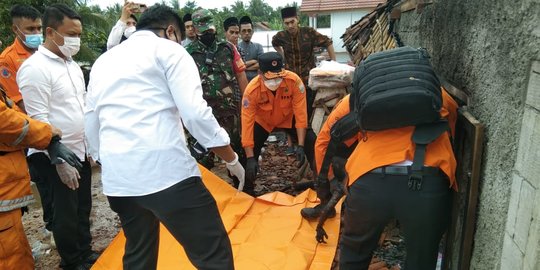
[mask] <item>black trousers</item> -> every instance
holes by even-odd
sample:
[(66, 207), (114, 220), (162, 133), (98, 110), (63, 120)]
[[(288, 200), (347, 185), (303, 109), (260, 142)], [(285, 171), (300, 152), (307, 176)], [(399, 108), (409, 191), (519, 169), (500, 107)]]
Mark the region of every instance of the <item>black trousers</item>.
[(144, 270), (156, 269), (157, 264), (159, 241), (159, 221), (163, 224), (183, 247), (189, 259), (197, 269), (234, 269), (234, 265), (231, 244), (217, 208), (216, 202), (199, 177), (190, 177), (164, 190), (146, 196), (126, 197), (108, 197), (111, 209), (119, 215), (126, 239), (125, 252), (123, 259), (123, 268), (131, 270), (137, 269)]
[(51, 183), (49, 182), (47, 177), (41, 177), (38, 171), (43, 171), (43, 163), (48, 165), (49, 159), (45, 154), (41, 153), (35, 153), (26, 158), (27, 160), (29, 168), (29, 172), (31, 177), (31, 181), (35, 183), (39, 193), (43, 212), (43, 220), (45, 224), (45, 228), (50, 231), (52, 231), (53, 209), (53, 199)]
[(82, 263), (91, 253), (91, 244), (90, 223), (89, 218), (92, 204), (91, 195), (91, 168), (90, 163), (86, 160), (82, 163), (84, 168), (80, 172), (79, 188), (75, 190), (69, 189), (60, 179), (56, 170), (56, 166), (51, 164), (49, 158), (43, 153), (35, 153), (33, 157), (32, 163), (35, 167), (35, 171), (43, 181), (50, 183), (50, 187), (52, 191), (52, 204), (53, 208), (52, 229), (58, 252), (61, 258), (60, 266), (65, 269), (69, 269)]
[(385, 225), (393, 218), (397, 218), (401, 224), (406, 246), (406, 257), (404, 269), (409, 270), (433, 270), (436, 266), (439, 243), (443, 234), (447, 228), (450, 218), (450, 205), (451, 197), (448, 180), (443, 176), (424, 176), (422, 189), (418, 191), (409, 190), (407, 185), (408, 181), (408, 175), (394, 175), (369, 173), (362, 176), (351, 185), (345, 201), (344, 224), (342, 236), (339, 244), (341, 252), (340, 257), (340, 270), (355, 269), (368, 269), (372, 256)]

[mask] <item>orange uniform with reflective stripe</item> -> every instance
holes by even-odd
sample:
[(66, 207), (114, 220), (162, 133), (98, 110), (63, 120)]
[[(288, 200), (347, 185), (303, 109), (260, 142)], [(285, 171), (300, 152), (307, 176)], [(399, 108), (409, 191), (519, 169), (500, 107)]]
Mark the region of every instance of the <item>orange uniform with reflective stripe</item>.
[(27, 51), (21, 41), (16, 37), (14, 43), (5, 49), (0, 55), (0, 84), (4, 89), (10, 99), (17, 103), (22, 100), (22, 96), (17, 85), (16, 78), (16, 74), (23, 62), (32, 55), (32, 52)]
[(256, 122), (263, 127), (266, 131), (270, 132), (275, 128), (292, 128), (292, 124), (293, 116), (295, 116), (295, 128), (307, 128), (307, 111), (305, 87), (299, 77), (294, 72), (286, 71), (281, 84), (274, 94), (264, 84), (260, 75), (256, 77), (250, 82), (246, 88), (243, 96), (241, 113), (242, 133), (242, 143), (243, 147), (254, 147), (254, 123)]
[[(359, 177), (376, 168), (402, 162), (406, 160), (413, 160), (415, 148), (412, 138), (414, 127), (410, 126), (408, 127), (398, 128), (379, 131), (368, 131), (365, 135), (365, 139), (360, 132), (354, 140), (360, 141), (349, 158), (346, 165), (349, 180), (348, 184), (352, 185)], [(444, 133), (433, 142), (427, 145), (424, 166), (439, 167), (449, 178), (451, 187), (457, 189), (455, 177), (456, 163), (448, 133)], [(333, 124), (349, 113), (349, 96), (346, 96), (334, 109), (328, 117), (319, 134), (315, 146), (315, 155), (317, 171), (319, 171), (330, 140), (330, 130)], [(443, 107), (441, 110), (441, 117), (448, 119), (453, 134), (457, 117), (457, 104), (447, 92), (443, 90)], [(348, 141), (349, 145), (353, 142)]]
[[(30, 246), (25, 234), (21, 219), (21, 208), (33, 202), (33, 198), (30, 187), (30, 179), (25, 154), (23, 149), (29, 147), (46, 148), (51, 140), (51, 127), (47, 124), (31, 119), (17, 108), (13, 101), (4, 99), (3, 91), (0, 95), (0, 239), (0, 259), (0, 269), (14, 269), (29, 270), (34, 269), (34, 262)], [(10, 109), (6, 104), (14, 107)]]

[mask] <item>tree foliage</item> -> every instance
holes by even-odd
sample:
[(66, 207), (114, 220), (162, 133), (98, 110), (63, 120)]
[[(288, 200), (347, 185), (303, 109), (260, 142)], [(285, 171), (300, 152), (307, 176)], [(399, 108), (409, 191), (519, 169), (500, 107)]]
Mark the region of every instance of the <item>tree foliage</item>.
[[(82, 44), (80, 52), (76, 55), (76, 60), (91, 63), (104, 51), (108, 35), (112, 27), (120, 17), (122, 5), (115, 4), (103, 9), (96, 5), (89, 6), (89, 0), (2, 0), (0, 3), (0, 39), (3, 43), (1, 50), (10, 45), (13, 41), (14, 36), (11, 30), (11, 23), (9, 13), (10, 8), (16, 4), (25, 4), (33, 6), (42, 13), (46, 7), (54, 3), (63, 3), (69, 6), (75, 10), (81, 15), (83, 22), (83, 27)], [(273, 30), (281, 30), (283, 27), (280, 11), (282, 7), (278, 7), (274, 9), (268, 4), (269, 0), (252, 0), (246, 5), (242, 0), (236, 0), (232, 5), (218, 9), (211, 10), (214, 15), (214, 21), (220, 37), (223, 37), (223, 29), (222, 24), (225, 19), (232, 16), (240, 17), (245, 15), (249, 15), (254, 23), (259, 22), (267, 22)], [(187, 1), (183, 7), (179, 7), (178, 1), (172, 0), (162, 0), (161, 3), (167, 5), (178, 11), (178, 15), (182, 16), (187, 13), (192, 13), (200, 8), (194, 0)], [(300, 25), (308, 25), (308, 16), (300, 14)], [(295, 2), (293, 6), (299, 6)]]

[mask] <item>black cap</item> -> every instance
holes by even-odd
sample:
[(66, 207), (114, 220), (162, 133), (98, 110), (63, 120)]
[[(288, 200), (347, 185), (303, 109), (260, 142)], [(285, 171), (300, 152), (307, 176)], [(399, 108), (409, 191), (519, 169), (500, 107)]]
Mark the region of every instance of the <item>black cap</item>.
[(184, 15), (183, 18), (183, 22), (192, 21), (192, 17), (191, 13), (188, 13)]
[(252, 21), (249, 16), (244, 16), (240, 18), (239, 23), (240, 24), (252, 24)]
[(227, 31), (230, 26), (238, 26), (239, 24), (239, 22), (237, 18), (235, 17), (230, 17), (226, 19), (225, 19), (223, 23), (224, 30)]
[(260, 69), (263, 74), (267, 79), (271, 79), (276, 77), (280, 77), (284, 76), (283, 69), (283, 58), (279, 53), (275, 52), (268, 52), (260, 55), (258, 59)]
[(282, 19), (284, 19), (292, 17), (296, 17), (297, 16), (297, 12), (296, 7), (288, 7), (281, 9), (281, 15)]

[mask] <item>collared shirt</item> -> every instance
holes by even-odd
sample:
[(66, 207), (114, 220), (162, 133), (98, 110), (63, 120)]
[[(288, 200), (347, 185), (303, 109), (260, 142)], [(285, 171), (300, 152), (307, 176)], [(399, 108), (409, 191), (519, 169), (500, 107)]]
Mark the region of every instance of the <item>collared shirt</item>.
[(278, 32), (272, 39), (272, 45), (275, 47), (282, 47), (284, 51), (286, 69), (293, 71), (302, 78), (304, 84), (307, 84), (309, 76), (309, 71), (316, 66), (315, 58), (313, 49), (316, 47), (327, 47), (332, 44), (332, 40), (326, 36), (321, 34), (311, 27), (299, 27), (298, 32), (294, 35), (285, 30)]
[[(100, 56), (92, 68), (86, 102), (86, 128), (90, 154), (102, 163), (102, 179), (104, 193), (109, 196), (141, 196), (158, 192), (192, 176), (200, 176), (200, 172), (186, 145), (184, 125), (199, 143), (208, 148), (228, 145), (230, 141), (224, 129), (220, 127), (204, 99), (197, 68), (192, 58), (180, 44), (158, 37), (150, 31), (137, 31), (129, 39)], [(118, 63), (122, 63), (122, 68), (118, 68)]]
[[(19, 70), (17, 76), (17, 82), (23, 97), (27, 114), (34, 119), (51, 124), (58, 128), (62, 131), (62, 138), (61, 142), (77, 155), (81, 160), (85, 160), (84, 123), (84, 102), (85, 84), (83, 74), (81, 69), (77, 63), (71, 59), (65, 60), (47, 49), (41, 45), (36, 52), (29, 58), (24, 63)], [(29, 155), (40, 150), (30, 149), (28, 153)]]
[(292, 128), (293, 116), (295, 117), (295, 128), (307, 128), (307, 111), (305, 87), (299, 77), (294, 72), (286, 71), (282, 82), (279, 87), (274, 93), (265, 86), (260, 75), (250, 82), (245, 90), (242, 102), (241, 118), (242, 122), (242, 147), (254, 147), (254, 123), (256, 122), (268, 132), (270, 132), (275, 128)]
[[(246, 62), (252, 60), (257, 60), (260, 55), (264, 53), (264, 51), (262, 45), (258, 43), (239, 41), (238, 46), (244, 53), (244, 59)], [(248, 81), (251, 81), (256, 75), (257, 77), (258, 71), (256, 70), (246, 70), (246, 74)]]
[(187, 46), (194, 41), (194, 40), (187, 38), (185, 39), (181, 42), (181, 44), (184, 48), (185, 47)]
[(14, 43), (5, 49), (0, 55), (0, 85), (2, 85), (8, 96), (12, 100), (17, 103), (23, 98), (19, 90), (16, 80), (16, 76), (17, 72), (24, 61), (30, 57), (33, 53), (26, 49), (21, 41), (16, 37)]

